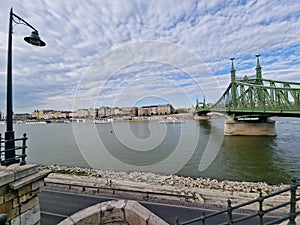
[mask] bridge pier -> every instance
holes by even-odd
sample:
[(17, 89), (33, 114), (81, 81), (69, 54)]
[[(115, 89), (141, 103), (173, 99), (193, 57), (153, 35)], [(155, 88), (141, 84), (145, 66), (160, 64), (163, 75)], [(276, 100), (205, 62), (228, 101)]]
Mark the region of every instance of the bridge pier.
[(272, 120), (268, 118), (267, 119), (249, 120), (235, 120), (231, 118), (225, 122), (224, 127), (224, 135), (231, 136), (236, 136), (240, 135), (245, 136), (276, 136), (277, 134), (276, 132), (275, 121)]
[(210, 116), (204, 115), (197, 115), (193, 118), (196, 120), (202, 121), (206, 121), (210, 119)]

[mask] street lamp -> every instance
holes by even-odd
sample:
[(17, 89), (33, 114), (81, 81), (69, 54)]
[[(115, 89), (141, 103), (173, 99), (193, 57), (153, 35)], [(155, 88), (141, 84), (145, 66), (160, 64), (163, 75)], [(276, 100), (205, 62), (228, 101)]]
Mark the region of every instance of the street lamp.
[(13, 119), (12, 88), (12, 46), (13, 22), (16, 24), (21, 24), (25, 25), (29, 27), (33, 30), (31, 36), (23, 38), (25, 41), (33, 45), (44, 47), (47, 44), (39, 38), (38, 32), (35, 28), (23, 19), (17, 15), (13, 13), (13, 9), (11, 7), (9, 23), (8, 46), (7, 70), (7, 110), (6, 117), (7, 117), (6, 121), (5, 144), (5, 160), (1, 161), (1, 164), (6, 166), (20, 161), (16, 158), (15, 149), (15, 141), (13, 127)]

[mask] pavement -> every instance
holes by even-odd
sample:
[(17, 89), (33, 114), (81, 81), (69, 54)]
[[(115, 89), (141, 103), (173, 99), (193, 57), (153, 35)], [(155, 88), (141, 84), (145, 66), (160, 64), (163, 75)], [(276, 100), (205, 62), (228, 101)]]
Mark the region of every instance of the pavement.
[[(75, 190), (79, 193), (83, 191), (95, 194), (100, 192), (115, 196), (130, 196), (133, 198), (145, 200), (146, 199), (153, 201), (164, 201), (171, 204), (173, 203), (179, 205), (203, 207), (214, 209), (226, 208), (227, 206), (228, 199), (230, 199), (232, 205), (236, 205), (250, 201), (259, 197), (259, 193), (230, 192), (226, 191), (201, 188), (181, 188), (174, 186), (149, 184), (145, 182), (136, 182), (113, 179), (111, 185), (107, 185), (107, 180), (101, 178), (85, 176), (81, 176), (66, 174), (60, 174), (52, 173), (45, 179), (46, 185), (55, 187), (59, 186), (62, 188)], [(289, 201), (290, 197), (289, 193), (287, 194), (279, 195), (271, 198), (264, 201), (264, 209)], [(243, 207), (243, 211), (257, 211), (258, 209), (257, 203)], [(277, 214), (285, 214), (289, 212), (289, 207), (285, 207), (275, 213)]]

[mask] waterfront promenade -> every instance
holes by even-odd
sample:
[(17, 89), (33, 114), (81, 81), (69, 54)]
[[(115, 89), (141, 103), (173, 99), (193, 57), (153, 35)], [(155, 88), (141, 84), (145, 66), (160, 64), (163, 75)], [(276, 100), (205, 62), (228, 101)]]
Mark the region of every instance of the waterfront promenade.
[[(88, 197), (85, 207), (89, 206), (93, 202), (115, 199), (129, 199), (144, 203), (152, 211), (163, 217), (168, 223), (172, 224), (176, 216), (184, 220), (195, 218), (205, 211), (211, 213), (227, 207), (227, 201), (229, 198), (234, 206), (258, 198), (260, 189), (264, 196), (287, 187), (290, 185), (269, 185), (265, 183), (226, 181), (219, 181), (214, 179), (183, 177), (175, 175), (163, 175), (151, 173), (139, 172), (123, 172), (96, 170), (85, 168), (74, 168), (59, 166), (43, 166), (54, 171), (45, 180), (45, 186), (42, 193), (42, 217), (45, 220), (51, 220), (51, 217), (56, 216), (56, 220), (66, 218), (66, 213), (54, 214), (49, 212), (48, 206), (43, 205), (47, 203), (47, 199), (54, 195), (58, 195), (70, 201), (71, 195), (78, 195), (78, 198)], [(264, 210), (278, 204), (289, 201), (290, 197), (288, 193), (280, 195), (274, 197), (265, 202)], [(269, 221), (279, 216), (286, 215), (289, 211), (289, 206), (266, 216), (264, 221)], [(242, 216), (258, 210), (256, 205), (252, 205), (239, 212), (237, 216)], [(169, 211), (168, 216), (155, 208), (166, 207), (163, 209)], [(219, 224), (224, 220), (226, 221), (226, 215), (216, 218)], [(186, 210), (187, 215), (181, 213)], [(296, 195), (300, 195), (299, 189)], [(72, 213), (75, 213), (74, 205)], [(64, 205), (63, 202), (58, 205)], [(175, 210), (176, 214), (171, 212)], [(300, 208), (299, 202), (297, 207)]]
[[(274, 185), (270, 185), (264, 182), (242, 182), (225, 180), (221, 181), (209, 178), (198, 178), (186, 177), (175, 175), (167, 175), (144, 172), (120, 172), (114, 171), (96, 170), (88, 168), (69, 167), (59, 166), (42, 166), (53, 171), (45, 180), (46, 184), (50, 184), (60, 185), (66, 188), (73, 188), (79, 191), (88, 191), (93, 192), (101, 190), (110, 193), (114, 189), (118, 192), (134, 192), (142, 194), (153, 193), (153, 195), (165, 194), (165, 196), (181, 200), (182, 204), (207, 205), (218, 208), (226, 206), (227, 200), (231, 198), (232, 204), (238, 204), (258, 197), (260, 191), (264, 195), (281, 190), (290, 186), (285, 184)], [(280, 195), (272, 200), (277, 203), (290, 200), (288, 195)], [(299, 196), (300, 190), (297, 191)]]

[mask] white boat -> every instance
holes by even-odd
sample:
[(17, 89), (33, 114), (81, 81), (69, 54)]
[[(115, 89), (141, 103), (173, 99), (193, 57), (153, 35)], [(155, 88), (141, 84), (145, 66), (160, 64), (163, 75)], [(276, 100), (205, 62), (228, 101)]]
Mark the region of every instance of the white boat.
[(25, 121), (22, 123), (27, 124), (47, 124), (47, 122), (45, 121)]
[(166, 124), (178, 124), (185, 123), (183, 120), (172, 117), (167, 117), (159, 121), (159, 123)]
[(93, 123), (96, 124), (103, 124), (112, 123), (113, 121), (113, 119), (101, 119), (97, 120), (94, 120)]

